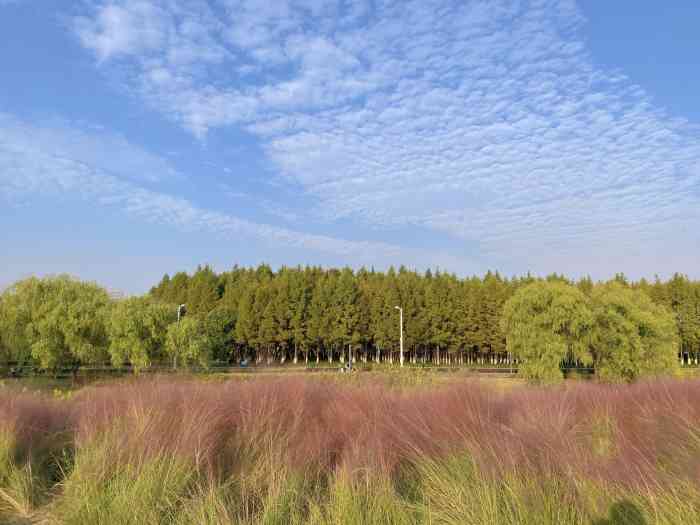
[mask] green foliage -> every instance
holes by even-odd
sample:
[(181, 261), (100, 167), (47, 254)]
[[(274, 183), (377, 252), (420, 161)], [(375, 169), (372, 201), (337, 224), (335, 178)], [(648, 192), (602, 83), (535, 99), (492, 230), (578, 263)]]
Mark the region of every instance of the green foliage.
[(70, 364), (104, 362), (107, 358), (107, 335), (105, 325), (110, 300), (106, 291), (95, 284), (78, 281), (66, 276), (60, 276), (41, 279), (31, 278), (16, 283), (3, 293), (0, 326), (4, 346), (10, 349), (10, 355), (17, 361), (26, 361), (30, 355), (45, 368), (53, 368)]
[(196, 317), (192, 316), (186, 316), (178, 322), (170, 325), (167, 331), (165, 348), (168, 355), (172, 358), (174, 366), (177, 367), (178, 363), (182, 365), (193, 365), (197, 364), (207, 367), (211, 359), (212, 347), (212, 341), (204, 329), (203, 323)]
[(439, 349), (446, 349), (452, 347), (456, 344), (456, 318), (453, 313), (456, 309), (454, 288), (456, 280), (450, 275), (437, 273), (429, 282), (426, 289), (427, 322), (429, 327), (429, 342)]
[[(174, 362), (165, 349), (166, 329), (175, 317), (178, 304), (186, 304), (186, 317), (197, 317), (204, 344), (195, 359), (176, 359), (181, 364), (199, 362), (207, 355), (220, 364), (248, 358), (260, 363), (302, 362), (343, 359), (351, 349), (356, 362), (397, 363), (399, 344), (399, 316), (395, 306), (404, 308), (404, 343), (406, 362), (412, 366), (453, 365), (520, 367), (525, 375), (544, 381), (557, 380), (560, 361), (567, 367), (592, 363), (590, 333), (583, 330), (577, 335), (580, 311), (568, 311), (582, 305), (581, 298), (589, 302), (598, 286), (588, 277), (574, 283), (555, 273), (541, 280), (528, 275), (521, 278), (506, 278), (494, 272), (463, 279), (441, 271), (421, 273), (402, 267), (388, 271), (286, 267), (273, 271), (267, 264), (254, 268), (235, 267), (219, 275), (206, 265), (191, 273), (168, 274), (144, 297), (112, 302), (101, 288), (64, 277), (20, 281), (0, 295), (0, 363), (56, 368), (91, 363), (133, 364), (137, 370)], [(619, 286), (648, 296), (653, 304), (665, 307), (673, 316), (680, 360), (686, 366), (700, 366), (700, 284), (678, 274), (666, 282), (631, 282), (621, 273), (614, 280)], [(504, 305), (517, 293), (525, 313), (521, 314), (524, 328), (511, 334), (512, 342), (507, 346), (508, 319), (503, 319)], [(542, 293), (540, 286), (569, 291), (556, 300)], [(664, 361), (671, 355), (672, 341), (665, 339)], [(569, 305), (561, 297), (573, 297), (573, 289), (580, 295)], [(539, 317), (531, 319), (526, 309), (539, 309)], [(627, 372), (627, 377), (635, 377), (638, 372)]]
[(604, 285), (597, 286), (592, 293), (594, 320), (591, 342), (596, 364), (596, 374), (602, 379), (608, 381), (632, 381), (642, 376), (672, 373), (678, 368), (678, 341), (677, 328), (674, 318), (663, 306), (655, 305), (649, 297), (641, 291), (630, 289), (617, 280)]
[(202, 323), (202, 330), (208, 340), (211, 352), (211, 357), (214, 361), (221, 362), (227, 362), (230, 358), (234, 337), (233, 331), (236, 324), (236, 313), (223, 306), (216, 308), (207, 314)]
[(186, 303), (189, 312), (192, 314), (206, 315), (214, 309), (220, 297), (219, 286), (219, 279), (208, 265), (204, 267), (199, 267), (187, 284), (187, 299), (180, 304)]
[(136, 297), (117, 302), (111, 310), (107, 326), (107, 330), (110, 342), (109, 351), (112, 363), (117, 366), (129, 363), (137, 370), (149, 367), (153, 362), (157, 362), (164, 356), (166, 335), (169, 325), (175, 321), (176, 315), (176, 307), (162, 303), (158, 303), (144, 297)]
[(593, 317), (586, 298), (581, 291), (572, 286), (559, 281), (539, 281), (520, 289), (504, 306), (502, 326), (507, 338), (507, 348), (519, 361), (519, 372), (525, 377), (531, 380), (545, 382), (553, 382), (562, 379), (560, 364), (566, 359), (575, 359), (588, 364), (592, 363), (589, 345), (589, 335), (592, 327)]
[[(450, 274), (429, 271), (422, 275), (402, 267), (397, 271), (391, 268), (385, 273), (362, 269), (358, 271), (312, 268), (282, 268), (274, 273), (269, 266), (263, 265), (256, 269), (235, 268), (218, 276), (218, 308), (225, 308), (232, 318), (225, 330), (234, 340), (232, 353), (282, 361), (301, 352), (330, 360), (350, 344), (359, 358), (376, 360), (396, 357), (399, 336), (398, 316), (393, 306), (400, 305), (404, 308), (404, 340), (408, 359), (415, 363), (431, 362), (438, 364), (465, 362), (485, 365), (514, 364), (511, 359), (519, 357), (509, 352), (501, 318), (505, 303), (519, 290), (540, 280), (528, 275), (519, 279), (507, 279), (490, 271), (482, 278), (459, 279)], [(700, 285), (678, 275), (666, 283), (631, 282), (622, 274), (617, 274), (614, 280), (629, 289), (638, 289), (673, 311), (680, 336), (682, 358), (686, 364), (700, 364)], [(187, 301), (189, 289), (211, 272), (205, 268), (190, 276), (179, 274), (163, 280), (153, 291), (160, 298), (182, 296)], [(566, 366), (590, 364), (592, 359), (583, 340), (576, 348), (565, 348), (563, 360)], [(547, 368), (553, 372), (561, 348), (556, 339), (539, 341), (537, 348), (552, 347), (544, 353), (551, 358)], [(593, 292), (594, 283), (588, 276), (573, 285), (588, 299)], [(572, 286), (572, 282), (561, 275), (551, 274), (543, 280), (554, 285)], [(211, 293), (215, 279), (209, 276)], [(559, 377), (554, 371), (548, 379)]]
[(688, 356), (693, 356), (697, 359), (700, 349), (700, 283), (689, 281), (687, 277), (677, 274), (662, 289), (660, 303), (674, 313), (678, 328), (678, 332), (681, 339), (681, 351)]
[(238, 305), (238, 315), (234, 334), (235, 340), (241, 344), (251, 344), (255, 341), (258, 330), (259, 322), (259, 314), (256, 302), (256, 288), (252, 285), (245, 288)]

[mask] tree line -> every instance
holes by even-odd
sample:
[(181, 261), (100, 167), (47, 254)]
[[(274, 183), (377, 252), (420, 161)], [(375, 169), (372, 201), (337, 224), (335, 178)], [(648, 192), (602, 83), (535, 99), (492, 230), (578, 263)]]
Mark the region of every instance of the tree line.
[[(593, 349), (587, 353), (574, 350), (577, 344), (590, 348), (603, 346), (603, 335), (589, 327), (618, 322), (617, 329), (632, 338), (634, 326), (602, 317), (602, 311), (628, 311), (624, 305), (601, 306), (607, 297), (623, 295), (630, 305), (642, 305), (639, 315), (671, 320), (674, 358), (685, 364), (697, 364), (700, 357), (700, 283), (678, 274), (667, 280), (629, 282), (621, 273), (610, 283), (595, 283), (589, 277), (574, 281), (555, 274), (542, 279), (529, 276), (506, 278), (495, 272), (464, 278), (440, 270), (420, 273), (402, 267), (386, 271), (287, 267), (274, 271), (267, 264), (252, 268), (237, 267), (218, 274), (206, 265), (189, 274), (184, 272), (164, 276), (145, 296), (113, 298), (103, 287), (64, 276), (26, 279), (13, 284), (0, 297), (0, 360), (30, 364), (47, 369), (63, 366), (93, 364), (132, 365), (136, 370), (163, 365), (181, 367), (248, 360), (253, 363), (293, 363), (346, 362), (351, 354), (355, 362), (396, 362), (399, 355), (399, 316), (395, 306), (403, 307), (405, 360), (414, 364), (502, 366), (527, 363), (526, 348), (543, 346), (543, 329), (567, 322), (561, 319), (540, 325), (529, 335), (521, 333), (525, 318), (513, 316), (515, 301), (523, 312), (532, 307), (536, 316), (552, 309), (552, 300), (534, 306), (521, 299), (539, 295), (538, 283), (556, 284), (583, 299), (582, 316), (598, 316), (598, 321), (586, 323), (577, 340), (563, 338), (568, 351), (556, 354), (560, 364), (602, 366)], [(177, 313), (180, 304), (185, 304), (183, 317), (178, 322)], [(556, 332), (549, 343), (563, 343)], [(613, 341), (620, 334), (611, 332), (607, 336)]]

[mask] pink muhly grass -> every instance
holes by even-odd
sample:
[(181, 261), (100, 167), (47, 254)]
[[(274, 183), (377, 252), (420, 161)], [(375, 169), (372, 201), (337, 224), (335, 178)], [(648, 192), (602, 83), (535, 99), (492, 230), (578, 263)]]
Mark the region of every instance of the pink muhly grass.
[(0, 430), (10, 442), (5, 442), (13, 448), (8, 452), (13, 456), (13, 460), (23, 462), (29, 459), (33, 455), (45, 453), (49, 450), (54, 448), (65, 439), (65, 435), (69, 429), (69, 413), (68, 408), (65, 404), (40, 394), (29, 392), (6, 391), (0, 394)]
[(404, 463), (467, 453), (483, 472), (494, 477), (512, 473), (573, 479), (583, 477), (626, 486), (667, 486), (680, 476), (698, 482), (700, 474), (700, 381), (653, 382), (624, 386), (581, 384), (552, 388), (520, 388), (504, 394), (473, 383), (454, 383), (427, 390), (389, 388), (377, 382), (350, 386), (331, 381), (290, 377), (276, 380), (232, 381), (221, 383), (166, 379), (135, 380), (86, 389), (68, 401), (55, 401), (45, 397), (0, 395), (0, 421), (26, 446), (56, 432), (73, 430), (77, 450), (108, 439), (109, 455), (105, 470), (121, 462), (140, 463), (156, 457), (176, 457), (189, 461), (207, 475), (228, 476), (246, 467), (245, 461), (270, 459), (271, 466), (321, 474), (339, 470), (351, 472), (377, 471), (392, 476)]

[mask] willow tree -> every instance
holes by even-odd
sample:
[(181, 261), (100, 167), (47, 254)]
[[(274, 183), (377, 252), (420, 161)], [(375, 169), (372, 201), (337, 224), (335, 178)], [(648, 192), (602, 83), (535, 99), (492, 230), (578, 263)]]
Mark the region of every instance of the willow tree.
[(165, 347), (166, 351), (172, 358), (174, 367), (182, 365), (188, 366), (196, 364), (206, 367), (208, 367), (211, 360), (211, 353), (212, 347), (211, 342), (204, 330), (202, 322), (196, 316), (187, 316), (177, 322), (170, 325), (167, 330)]
[(527, 379), (538, 382), (554, 382), (562, 380), (561, 363), (566, 360), (574, 360), (589, 364), (593, 362), (589, 346), (593, 317), (585, 295), (578, 289), (566, 283), (558, 281), (539, 281), (519, 289), (505, 304), (501, 324), (502, 329), (506, 336), (507, 349), (518, 361), (519, 373)]
[(592, 294), (594, 321), (591, 342), (597, 375), (601, 380), (617, 382), (630, 382), (642, 376), (674, 373), (678, 367), (679, 338), (677, 325), (673, 315), (665, 307), (653, 303), (649, 296), (640, 290), (631, 289), (615, 281), (595, 287)]
[(16, 362), (21, 365), (31, 361), (31, 343), (25, 332), (26, 328), (32, 317), (32, 303), (36, 301), (25, 295), (17, 298), (16, 289), (19, 283), (0, 295), (0, 361), (4, 364), (8, 362)]
[(165, 337), (168, 327), (176, 319), (176, 306), (156, 302), (147, 297), (134, 297), (116, 303), (111, 310), (107, 323), (107, 330), (109, 338), (109, 352), (113, 366), (120, 366), (129, 362), (138, 371), (162, 359), (165, 353)]
[(30, 278), (17, 282), (3, 293), (0, 327), (6, 346), (10, 346), (15, 356), (32, 356), (43, 369), (56, 368), (62, 366), (106, 361), (108, 357), (105, 321), (110, 299), (106, 291), (94, 283), (81, 282), (66, 276), (42, 278)]

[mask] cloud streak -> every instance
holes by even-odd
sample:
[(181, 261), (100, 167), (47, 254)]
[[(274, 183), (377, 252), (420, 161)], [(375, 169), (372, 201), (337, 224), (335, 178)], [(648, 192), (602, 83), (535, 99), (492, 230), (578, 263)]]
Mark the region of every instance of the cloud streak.
[(11, 205), (40, 194), (76, 196), (99, 205), (115, 207), (134, 217), (186, 231), (203, 231), (229, 238), (245, 237), (260, 240), (277, 247), (293, 247), (338, 256), (367, 254), (366, 261), (382, 260), (399, 254), (398, 248), (384, 243), (360, 242), (344, 240), (322, 235), (314, 235), (250, 221), (217, 211), (200, 207), (183, 198), (148, 189), (126, 176), (123, 170), (144, 162), (143, 168), (150, 167), (162, 174), (174, 171), (165, 161), (127, 142), (121, 137), (103, 131), (96, 135), (74, 127), (69, 123), (56, 121), (46, 124), (25, 122), (7, 114), (0, 113), (0, 197)]

